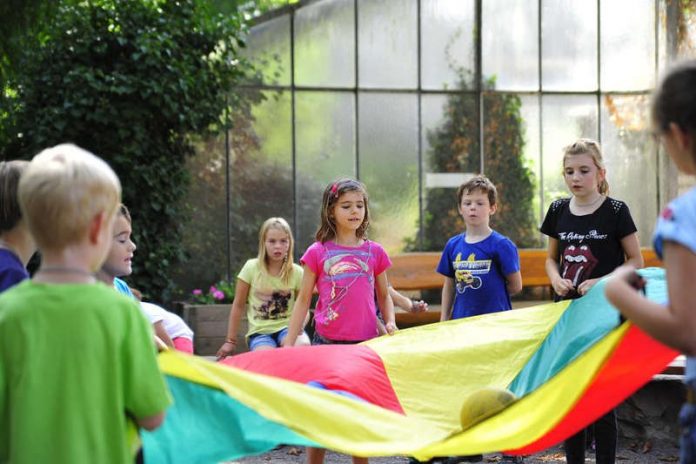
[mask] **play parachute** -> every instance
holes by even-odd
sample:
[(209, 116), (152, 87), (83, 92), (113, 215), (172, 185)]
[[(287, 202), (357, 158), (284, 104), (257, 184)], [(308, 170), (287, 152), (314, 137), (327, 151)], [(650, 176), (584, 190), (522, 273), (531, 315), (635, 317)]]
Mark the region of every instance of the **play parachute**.
[[(331, 345), (278, 349), (237, 355), (220, 364), (170, 351), (160, 354), (160, 363), (175, 401), (162, 427), (142, 435), (146, 463), (214, 463), (268, 451), (280, 444), (317, 446), (359, 456), (409, 455), (423, 460), (435, 456), (466, 455), (502, 451), (511, 454), (531, 454), (558, 443), (606, 413), (664, 369), (678, 354), (650, 338), (628, 322), (621, 324), (619, 313), (605, 300), (601, 281), (584, 298), (418, 327), (356, 345)], [(667, 300), (664, 270), (654, 268), (640, 271), (647, 280), (647, 296), (660, 303)]]

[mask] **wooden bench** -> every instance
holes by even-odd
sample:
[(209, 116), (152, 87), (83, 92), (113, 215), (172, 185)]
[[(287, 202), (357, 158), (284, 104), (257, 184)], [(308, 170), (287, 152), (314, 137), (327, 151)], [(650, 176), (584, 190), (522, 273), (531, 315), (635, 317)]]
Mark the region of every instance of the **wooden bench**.
[[(445, 278), (435, 270), (439, 262), (441, 254), (440, 252), (411, 252), (392, 256), (392, 267), (388, 270), (389, 282), (396, 290), (410, 292), (416, 291), (441, 289)], [(536, 287), (545, 287), (550, 289), (550, 282), (545, 270), (546, 249), (520, 249), (519, 254), (523, 288)], [(428, 312), (420, 313), (413, 313), (397, 311), (396, 316), (397, 326), (403, 328), (437, 322), (440, 320), (440, 308), (432, 308)], [(662, 264), (652, 249), (642, 248), (645, 267), (658, 267)], [(551, 294), (549, 290), (549, 300)]]

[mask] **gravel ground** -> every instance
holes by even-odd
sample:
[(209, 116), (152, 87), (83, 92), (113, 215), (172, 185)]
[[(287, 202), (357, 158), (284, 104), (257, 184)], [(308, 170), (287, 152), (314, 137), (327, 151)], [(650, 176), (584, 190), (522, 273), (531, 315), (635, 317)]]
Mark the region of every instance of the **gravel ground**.
[[(617, 463), (638, 464), (667, 463), (678, 463), (678, 449), (671, 447), (665, 447), (653, 446), (648, 443), (631, 443), (620, 447), (617, 453)], [(232, 463), (247, 464), (266, 464), (270, 463), (289, 464), (303, 464), (306, 458), (304, 449), (292, 447), (283, 447), (258, 456), (245, 458)], [(525, 458), (525, 464), (558, 464), (565, 463), (564, 455), (560, 447), (555, 447)], [(370, 458), (370, 464), (408, 464), (408, 458), (396, 456), (390, 457)], [(352, 459), (348, 456), (327, 452), (325, 464), (350, 464)], [(488, 454), (483, 457), (482, 463), (496, 463), (501, 461), (501, 454)], [(589, 451), (586, 458), (586, 463), (595, 463), (594, 454)]]

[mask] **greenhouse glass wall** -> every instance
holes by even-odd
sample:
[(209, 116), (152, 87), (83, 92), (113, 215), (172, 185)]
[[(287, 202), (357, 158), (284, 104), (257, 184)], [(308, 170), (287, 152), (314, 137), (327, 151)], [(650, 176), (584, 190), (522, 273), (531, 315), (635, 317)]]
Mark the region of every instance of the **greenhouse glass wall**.
[(456, 208), (455, 188), (472, 173), (486, 173), (498, 187), (501, 202), (491, 226), (512, 238), (521, 249), (546, 245), (537, 229), (552, 199), (568, 196), (562, 177), (562, 148), (581, 136), (599, 140), (603, 147), (611, 196), (628, 202), (644, 246), (649, 245), (655, 217), (666, 201), (678, 194), (677, 174), (649, 135), (649, 95), (666, 65), (682, 56), (693, 56), (694, 1), (646, 0), (322, 0), (300, 2), (258, 18), (251, 29), (246, 54), (263, 75), (238, 89), (252, 104), (234, 113), (227, 135), (201, 145), (191, 164), (195, 176), (189, 202), (194, 220), (187, 228), (185, 242), (191, 254), (186, 273), (207, 283), (220, 276), (234, 276), (245, 259), (257, 255), (259, 225), (270, 216), (284, 216), (292, 226), (296, 237), (295, 256), (300, 256), (313, 239), (318, 223), (322, 189), (332, 180), (345, 176), (359, 178), (368, 188), (372, 218), (369, 237), (383, 244), (390, 254), (419, 250), (440, 250), (448, 237), (463, 229)]

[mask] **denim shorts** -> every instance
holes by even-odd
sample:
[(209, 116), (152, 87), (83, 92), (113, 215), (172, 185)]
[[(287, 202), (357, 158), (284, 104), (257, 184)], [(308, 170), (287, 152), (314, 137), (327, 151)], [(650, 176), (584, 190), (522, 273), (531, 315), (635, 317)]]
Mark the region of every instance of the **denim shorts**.
[(250, 335), (248, 340), (249, 350), (253, 351), (263, 346), (268, 347), (275, 348), (279, 347), (288, 334), (288, 329), (287, 327), (275, 333), (267, 334), (257, 333)]

